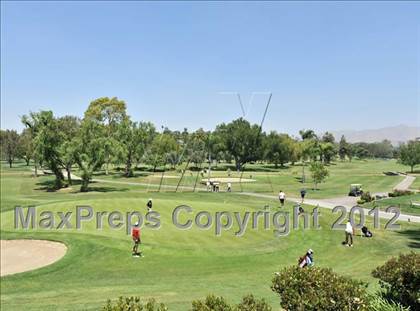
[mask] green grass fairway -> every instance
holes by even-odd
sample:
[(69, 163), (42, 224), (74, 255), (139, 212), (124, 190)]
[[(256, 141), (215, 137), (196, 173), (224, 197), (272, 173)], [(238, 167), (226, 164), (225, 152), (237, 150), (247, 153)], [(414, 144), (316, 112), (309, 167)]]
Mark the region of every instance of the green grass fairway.
[[(281, 189), (290, 197), (299, 197), (299, 193), (302, 188), (308, 189), (307, 198), (325, 198), (346, 196), (349, 191), (350, 184), (355, 183), (363, 184), (363, 189), (372, 193), (390, 191), (404, 177), (398, 176), (385, 176), (382, 172), (391, 171), (398, 171), (405, 172), (407, 167), (400, 165), (394, 160), (369, 160), (361, 161), (355, 160), (351, 162), (336, 162), (328, 166), (330, 175), (324, 183), (318, 185), (319, 190), (313, 190), (313, 185), (310, 174), (309, 167), (305, 166), (306, 183), (301, 183), (302, 171), (302, 165), (290, 166), (275, 169), (274, 165), (247, 164), (243, 173), (237, 173), (231, 165), (220, 164), (211, 171), (211, 178), (228, 177), (227, 167), (231, 168), (230, 177), (253, 179), (257, 182), (232, 183), (233, 192), (245, 191), (277, 194)], [(134, 177), (127, 178), (122, 176), (123, 169), (113, 170), (108, 176), (101, 172), (97, 174), (94, 178), (112, 181), (149, 184), (149, 190), (157, 189), (161, 181), (161, 173), (153, 173), (145, 170), (137, 170)], [(165, 172), (164, 176), (170, 176), (162, 179), (161, 189), (174, 191), (172, 187), (177, 185), (181, 176), (180, 169)], [(198, 175), (198, 182), (202, 179), (201, 175), (194, 171), (187, 170), (180, 184), (186, 187), (193, 187)], [(197, 188), (205, 189), (204, 185), (197, 183)], [(221, 184), (221, 190), (226, 190), (226, 184)], [(207, 178), (206, 173), (203, 178)]]
[(419, 191), (420, 191), (420, 174), (417, 174), (413, 176), (416, 176), (416, 178), (412, 185), (411, 184), (411, 189), (413, 189)]
[(407, 195), (398, 197), (394, 197), (376, 201), (373, 203), (364, 204), (363, 206), (368, 208), (372, 208), (373, 206), (377, 206), (381, 209), (385, 209), (390, 206), (394, 206), (398, 207), (401, 211), (403, 213), (411, 214), (416, 215), (420, 215), (420, 206), (411, 204), (412, 202), (420, 204), (420, 194), (417, 193), (412, 195)]
[[(90, 193), (48, 192), (44, 189), (53, 178), (49, 176), (34, 178), (25, 166), (9, 169), (3, 166), (1, 173), (1, 239), (31, 238), (63, 241), (70, 248), (64, 258), (53, 265), (29, 272), (8, 276), (1, 278), (1, 307), (5, 310), (99, 310), (108, 298), (115, 299), (122, 295), (137, 295), (147, 299), (153, 297), (169, 306), (170, 310), (189, 310), (192, 300), (203, 298), (210, 293), (227, 297), (232, 302), (238, 302), (243, 295), (250, 293), (266, 299), (276, 309), (280, 300), (270, 289), (273, 273), (284, 266), (297, 264), (297, 259), (309, 248), (314, 249), (316, 265), (331, 268), (340, 274), (370, 282), (370, 291), (379, 288), (376, 281), (369, 273), (392, 256), (420, 248), (420, 224), (401, 223), (401, 231), (373, 230), (374, 239), (355, 237), (355, 247), (348, 248), (341, 245), (344, 235), (342, 231), (336, 231), (329, 229), (339, 215), (325, 209), (321, 210), (320, 223), (323, 229), (293, 230), (285, 237), (276, 237), (271, 230), (263, 230), (261, 220), (257, 229), (248, 228), (244, 236), (235, 238), (236, 225), (216, 238), (213, 226), (207, 231), (197, 229), (195, 224), (191, 230), (177, 230), (171, 220), (172, 211), (177, 205), (186, 204), (194, 209), (193, 217), (198, 211), (207, 210), (214, 216), (216, 212), (227, 211), (233, 212), (260, 211), (268, 204), (273, 212), (279, 210), (278, 201), (228, 193), (185, 192), (181, 193), (146, 193), (144, 187), (123, 184), (95, 183)], [(154, 210), (161, 212), (161, 230), (142, 228), (144, 258), (131, 258), (131, 238), (125, 234), (125, 229), (114, 230), (105, 225), (103, 230), (94, 230), (94, 221), (83, 225), (83, 230), (68, 229), (60, 230), (32, 230), (26, 231), (13, 229), (13, 208), (17, 205), (27, 206), (37, 205), (37, 215), (42, 211), (75, 211), (76, 205), (91, 205), (96, 212), (117, 210), (121, 212), (134, 211), (146, 212), (145, 203), (150, 196), (154, 199)], [(371, 191), (383, 191), (397, 183), (400, 177), (389, 177), (379, 174), (384, 170), (397, 169), (398, 165), (392, 161), (370, 161), (366, 163), (354, 163), (338, 164), (331, 169), (331, 180), (321, 186), (322, 190), (312, 195), (321, 197), (338, 196), (347, 191), (349, 183), (373, 181)], [(289, 184), (295, 176), (293, 171), (301, 168), (292, 168), (280, 173), (276, 184), (292, 194), (300, 188), (300, 184)], [(258, 191), (261, 184), (258, 180), (253, 187)], [(291, 203), (284, 210), (291, 211)]]

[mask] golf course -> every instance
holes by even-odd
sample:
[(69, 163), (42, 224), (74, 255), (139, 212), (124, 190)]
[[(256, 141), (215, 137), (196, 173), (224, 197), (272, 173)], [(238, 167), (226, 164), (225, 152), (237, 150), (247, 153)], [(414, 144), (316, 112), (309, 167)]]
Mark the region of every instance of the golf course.
[[(73, 187), (51, 192), (48, 188), (55, 178), (50, 175), (33, 176), (33, 166), (20, 162), (10, 169), (3, 162), (1, 172), (1, 239), (29, 239), (57, 241), (66, 244), (67, 251), (63, 258), (52, 264), (36, 270), (1, 277), (1, 306), (7, 310), (99, 310), (108, 299), (116, 299), (120, 296), (140, 296), (145, 299), (152, 298), (165, 303), (172, 310), (188, 310), (192, 300), (200, 299), (209, 294), (222, 295), (234, 303), (249, 292), (264, 299), (276, 309), (280, 300), (269, 287), (274, 273), (282, 267), (296, 264), (298, 257), (309, 248), (314, 249), (317, 266), (330, 268), (342, 275), (368, 282), (370, 291), (378, 290), (378, 282), (371, 275), (371, 271), (391, 257), (414, 250), (418, 252), (420, 240), (420, 223), (400, 222), (401, 230), (393, 231), (381, 229), (373, 229), (374, 238), (368, 239), (356, 235), (353, 248), (342, 247), (341, 242), (344, 238), (343, 230), (332, 230), (331, 226), (338, 216), (328, 209), (320, 209), (320, 229), (304, 229), (301, 221), (299, 229), (293, 230), (286, 236), (275, 236), (272, 228), (267, 230), (260, 226), (253, 230), (250, 225), (243, 236), (234, 236), (238, 229), (235, 224), (219, 236), (214, 235), (214, 226), (205, 231), (194, 226), (189, 230), (180, 230), (171, 223), (172, 212), (177, 205), (189, 205), (193, 210), (192, 216), (186, 214), (180, 219), (184, 222), (200, 211), (207, 211), (213, 215), (218, 211), (240, 212), (255, 212), (266, 209), (292, 211), (294, 203), (286, 200), (286, 206), (281, 209), (278, 200), (244, 195), (239, 189), (239, 183), (232, 183), (233, 192), (207, 192), (203, 184), (194, 192), (189, 188), (192, 177), (187, 178), (181, 191), (175, 192), (172, 188), (156, 190), (159, 180), (151, 185), (144, 185), (148, 175), (155, 173), (139, 169), (132, 178), (123, 178), (116, 167), (107, 174), (98, 172), (95, 177), (98, 181), (92, 182), (90, 192), (80, 193), (75, 180)], [(91, 206), (96, 211), (106, 212), (119, 211), (124, 214), (130, 211), (146, 212), (146, 201), (153, 198), (153, 209), (161, 214), (161, 229), (143, 228), (141, 247), (144, 257), (135, 259), (131, 255), (132, 240), (123, 227), (117, 230), (104, 226), (103, 230), (95, 230), (95, 222), (84, 223), (82, 229), (14, 229), (14, 206), (36, 206), (37, 216), (43, 211), (63, 212), (74, 211), (76, 206)], [(389, 191), (402, 180), (402, 176), (385, 176), (382, 171), (405, 170), (393, 160), (354, 161), (350, 163), (337, 161), (331, 164), (331, 178), (314, 191), (308, 182), (308, 198), (346, 197), (350, 182), (362, 183), (367, 190), (381, 192)], [(280, 187), (291, 197), (296, 197), (303, 184), (295, 178), (302, 167), (289, 166), (279, 169), (269, 166), (264, 169), (259, 165), (248, 165), (245, 175), (251, 175), (255, 182), (243, 184), (244, 192), (276, 194)], [(214, 178), (226, 175), (223, 169), (211, 173)], [(372, 219), (368, 216), (366, 225), (372, 228)], [(165, 174), (180, 177), (175, 170)], [(176, 178), (168, 178), (166, 185), (170, 185)], [(312, 210), (313, 206), (304, 205), (305, 210)], [(270, 181), (276, 193), (271, 193)], [(406, 212), (419, 213), (415, 209)]]
[(0, 11), (0, 311), (420, 311), (420, 118), (419, 94), (420, 1), (193, 1), (103, 1), (29, 1), (1, 0)]

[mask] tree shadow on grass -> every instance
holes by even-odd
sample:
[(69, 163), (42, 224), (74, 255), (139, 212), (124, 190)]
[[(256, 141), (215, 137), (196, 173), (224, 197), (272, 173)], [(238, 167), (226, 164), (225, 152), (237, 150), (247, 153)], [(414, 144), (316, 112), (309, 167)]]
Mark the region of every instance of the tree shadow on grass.
[(61, 190), (72, 187), (77, 186), (81, 184), (81, 181), (79, 180), (72, 180), (72, 185), (68, 185), (67, 182), (68, 181), (63, 181), (63, 187), (59, 189), (56, 189), (55, 186), (55, 181), (54, 179), (51, 179), (47, 180), (39, 181), (35, 184), (39, 187), (33, 189), (36, 190), (37, 190), (49, 192), (58, 192)]
[(405, 236), (410, 239), (407, 244), (410, 248), (420, 249), (420, 228), (419, 230), (413, 229), (409, 229), (407, 230), (397, 231), (397, 233)]
[[(92, 192), (100, 192), (104, 193), (111, 192), (125, 192), (129, 190), (129, 188), (115, 187), (109, 186), (97, 185), (98, 182), (94, 181), (91, 181), (89, 184), (87, 193)], [(78, 191), (74, 193), (80, 193), (82, 192)]]
[[(126, 177), (125, 172), (112, 172), (114, 173), (109, 173), (108, 176), (110, 176), (114, 179), (127, 178), (147, 177), (151, 175), (151, 173), (145, 172), (134, 172), (131, 176), (127, 176)], [(107, 176), (104, 174), (100, 175), (95, 175), (98, 176)]]
[[(80, 193), (81, 192), (76, 189), (80, 188), (81, 182), (80, 180), (74, 180), (72, 181), (72, 185), (63, 187), (64, 188), (58, 189), (58, 190), (54, 188), (55, 182), (54, 180), (44, 180), (46, 181), (41, 181), (35, 184), (39, 186), (33, 190), (37, 190), (49, 192), (55, 192), (59, 193), (59, 192), (69, 188), (71, 188), (76, 191), (68, 192), (74, 194)], [(130, 190), (127, 188), (119, 188), (107, 186), (95, 186), (95, 182), (90, 182), (92, 186), (88, 187), (88, 192), (104, 192), (102, 193), (111, 192), (124, 192)]]
[[(110, 192), (124, 192), (130, 190), (127, 188), (119, 188), (103, 186), (99, 186), (95, 187), (96, 186), (92, 187), (88, 187), (88, 191), (86, 192), (101, 192), (105, 193)], [(80, 192), (81, 191), (77, 192), (80, 193)]]

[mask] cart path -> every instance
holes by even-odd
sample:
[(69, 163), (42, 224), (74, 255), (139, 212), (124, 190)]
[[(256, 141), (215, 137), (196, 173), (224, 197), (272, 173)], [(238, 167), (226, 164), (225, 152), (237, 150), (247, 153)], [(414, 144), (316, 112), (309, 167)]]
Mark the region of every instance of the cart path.
[(392, 189), (396, 190), (408, 190), (412, 184), (415, 180), (416, 178), (415, 176), (407, 175), (401, 175), (400, 173), (400, 176), (405, 176), (404, 180), (403, 180), (399, 183)]
[[(347, 212), (350, 212), (351, 208), (357, 204), (357, 202), (352, 203), (348, 197), (340, 197), (342, 198), (320, 199), (305, 199), (304, 204), (313, 206), (317, 206), (328, 209), (333, 209), (338, 205), (346, 207)], [(398, 218), (398, 221), (404, 221), (409, 222), (420, 223), (420, 216), (405, 214), (401, 213)], [(237, 193), (237, 194), (250, 196), (270, 199), (278, 201), (278, 197), (274, 195), (263, 194), (257, 193), (243, 192)], [(379, 217), (385, 219), (390, 219), (394, 217), (394, 213), (389, 213), (379, 210)], [(297, 203), (301, 203), (300, 199), (288, 197), (287, 200)], [(362, 208), (362, 209), (367, 217), (370, 209)], [(349, 197), (356, 201), (358, 198)]]

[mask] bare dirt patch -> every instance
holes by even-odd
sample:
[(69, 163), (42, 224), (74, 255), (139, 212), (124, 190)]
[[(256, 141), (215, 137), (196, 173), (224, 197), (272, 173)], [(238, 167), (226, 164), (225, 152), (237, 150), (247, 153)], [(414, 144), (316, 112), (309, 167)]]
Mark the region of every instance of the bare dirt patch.
[(3, 276), (32, 270), (49, 265), (59, 260), (65, 255), (67, 248), (63, 243), (43, 240), (1, 240), (1, 271), (0, 275)]

